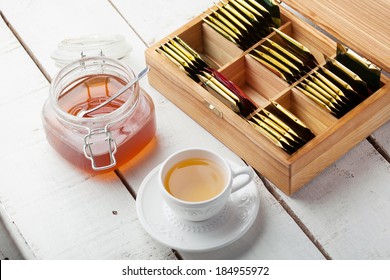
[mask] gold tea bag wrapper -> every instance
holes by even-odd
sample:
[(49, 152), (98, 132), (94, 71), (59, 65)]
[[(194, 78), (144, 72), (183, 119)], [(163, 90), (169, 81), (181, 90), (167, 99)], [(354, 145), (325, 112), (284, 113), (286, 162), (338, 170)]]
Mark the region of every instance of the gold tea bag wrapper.
[(166, 46), (173, 51), (191, 67), (195, 67), (195, 66), (191, 60), (183, 53), (177, 48), (172, 44), (169, 42), (165, 43), (164, 46)]
[(235, 41), (239, 40), (239, 39), (236, 33), (230, 29), (230, 28), (220, 21), (212, 16), (213, 15), (207, 15), (209, 16), (205, 19), (209, 20), (220, 28), (232, 37)]
[(175, 40), (186, 49), (200, 62), (203, 62), (201, 63), (205, 65), (204, 66), (208, 67), (207, 63), (205, 62), (201, 56), (186, 43), (181, 39), (179, 37), (175, 36), (174, 39)]
[(238, 106), (236, 102), (227, 94), (224, 91), (211, 81), (205, 77), (199, 74), (197, 75), (203, 84), (205, 85), (214, 92), (217, 94), (213, 94), (214, 96), (236, 113), (240, 113), (239, 107)]
[[(315, 90), (320, 94), (330, 101), (331, 102), (337, 105), (339, 100), (337, 100), (330, 94), (322, 88), (315, 83), (305, 78), (304, 80), (307, 84), (309, 86)], [(337, 97), (339, 98), (338, 95)], [(340, 100), (341, 102), (341, 99)]]
[(381, 72), (381, 68), (380, 68), (365, 58), (359, 55), (351, 49), (342, 45), (339, 43), (337, 43), (337, 54), (345, 54), (351, 58), (352, 59), (359, 63), (366, 68), (379, 76), (380, 76)]
[(281, 22), (280, 15), (279, 6), (276, 4), (271, 0), (268, 3), (268, 9), (263, 5), (258, 2), (259, 1), (253, 0), (247, 0), (247, 2), (248, 2), (255, 7), (263, 12), (265, 12), (269, 13), (273, 22), (276, 27), (280, 27), (281, 26)]
[(270, 100), (273, 105), (280, 111), (285, 115), (289, 117), (293, 122), (306, 129), (309, 129), (304, 123), (293, 114), (278, 103), (276, 101), (272, 100)]
[(312, 87), (308, 85), (303, 82), (301, 82), (300, 85), (309, 93), (314, 96), (329, 107), (332, 111), (339, 111), (338, 107), (330, 100), (324, 96), (315, 89)]
[(253, 51), (262, 58), (276, 67), (286, 73), (292, 76), (294, 76), (294, 75), (290, 70), (290, 69), (285, 66), (280, 62), (268, 55), (262, 52), (255, 49)]
[(239, 36), (242, 37), (243, 37), (243, 35), (241, 31), (231, 22), (224, 16), (223, 15), (216, 12), (217, 11), (212, 10), (213, 16), (222, 22), (235, 33)]
[(260, 118), (261, 122), (262, 121), (271, 127), (279, 133), (284, 137), (292, 141), (296, 142), (294, 138), (285, 130), (276, 123), (262, 115), (257, 113), (252, 118), (257, 119), (255, 118)]
[(231, 98), (237, 102), (240, 102), (240, 99), (234, 94), (225, 86), (219, 81), (211, 75), (208, 73), (204, 71), (202, 71), (202, 75), (208, 79), (217, 86), (223, 91)]
[(329, 103), (329, 101), (323, 101), (319, 98), (310, 92), (298, 86), (296, 86), (297, 89), (306, 96), (319, 105), (324, 108), (328, 111), (332, 113), (333, 111), (325, 102)]
[(290, 154), (294, 153), (297, 149), (297, 148), (293, 146), (285, 139), (281, 136), (279, 135), (265, 124), (258, 120), (254, 119), (256, 121), (254, 122), (250, 120), (249, 121), (253, 127), (260, 132), (270, 140), (277, 146), (285, 151), (289, 154)]
[[(269, 12), (266, 8), (256, 1), (254, 0), (247, 0), (247, 2), (248, 2), (255, 7), (262, 11), (266, 13), (270, 13)], [(245, 2), (243, 1), (241, 0), (241, 2)]]
[(281, 120), (276, 116), (267, 110), (263, 108), (262, 111), (265, 115), (276, 123), (286, 131), (290, 134), (298, 138), (301, 138), (294, 130), (287, 125)]
[(231, 5), (228, 3), (226, 3), (226, 4), (222, 2), (224, 4), (224, 8), (228, 10), (230, 12), (237, 18), (241, 21), (248, 25), (249, 26), (253, 27), (252, 23), (248, 20), (238, 11)]
[(190, 60), (192, 61), (196, 61), (196, 57), (188, 50), (182, 45), (176, 41), (170, 38), (168, 38), (170, 43), (174, 46), (183, 54)]
[(281, 78), (287, 82), (288, 81), (286, 77), (281, 71), (271, 64), (264, 60), (259, 57), (256, 56), (250, 53), (249, 54), (250, 56), (272, 72), (276, 75)]
[(374, 92), (380, 89), (381, 69), (371, 62), (365, 58), (359, 55), (351, 49), (342, 45), (339, 43), (337, 43), (337, 55), (336, 60), (340, 61), (344, 65), (348, 68), (355, 73), (366, 82), (370, 90)]
[(295, 46), (295, 48), (305, 53), (306, 53), (306, 55), (311, 57), (312, 55), (309, 49), (308, 49), (300, 43), (291, 37), (279, 30), (275, 28), (272, 28), (275, 32), (276, 33), (280, 36), (286, 41), (290, 43), (291, 43), (291, 45)]
[(284, 137), (270, 126), (264, 122), (254, 116), (254, 117), (251, 118), (254, 119), (259, 126), (267, 131), (275, 138), (280, 142), (292, 147), (293, 147), (285, 137)]
[[(251, 12), (257, 16), (262, 17), (264, 18), (265, 17), (252, 6), (245, 1), (243, 0), (233, 0), (230, 2), (237, 2)], [(264, 8), (263, 12), (265, 12), (269, 14), (269, 13), (264, 7), (263, 10)]]
[(364, 82), (359, 76), (342, 64), (336, 60), (329, 57), (325, 56), (326, 61), (340, 70), (347, 75), (352, 79), (358, 82), (364, 83)]
[(313, 75), (310, 76), (310, 77), (316, 85), (325, 91), (333, 97), (337, 102), (342, 102), (340, 103), (346, 104), (344, 100), (342, 99), (340, 95), (335, 92), (323, 82), (318, 78)]
[(321, 67), (321, 69), (324, 73), (330, 77), (338, 83), (344, 88), (349, 91), (354, 92), (357, 94), (355, 90), (346, 82), (342, 79), (340, 78), (332, 72), (326, 68), (325, 67)]
[(266, 39), (267, 42), (272, 46), (286, 55), (297, 63), (301, 66), (303, 67), (305, 66), (303, 62), (297, 57), (289, 51), (281, 46), (277, 43), (269, 39)]
[(263, 45), (260, 46), (267, 51), (272, 55), (281, 61), (286, 65), (298, 72), (298, 73), (301, 72), (299, 68), (298, 68), (292, 63), (290, 61), (280, 54), (272, 49)]
[(242, 24), (239, 20), (226, 9), (223, 7), (221, 7), (217, 6), (219, 7), (219, 11), (223, 14), (235, 25), (246, 32), (248, 32), (248, 31), (247, 27)]
[(165, 45), (161, 45), (162, 49), (177, 61), (184, 67), (187, 68), (191, 68), (189, 64), (179, 55), (171, 49)]
[(336, 60), (325, 56), (327, 63), (326, 67), (327, 66), (331, 71), (335, 71), (339, 76), (349, 82), (353, 89), (365, 98), (369, 96), (369, 93), (367, 83), (361, 79), (358, 75)]
[(236, 8), (253, 21), (259, 22), (258, 18), (259, 18), (263, 21), (265, 21), (264, 17), (256, 11), (256, 17), (254, 13), (253, 13), (248, 9), (244, 6), (239, 3), (237, 2), (239, 1), (232, 0), (228, 1), (233, 4)]
[(277, 139), (270, 133), (266, 130), (261, 127), (256, 123), (252, 121), (248, 120), (248, 121), (252, 126), (254, 128), (258, 131), (268, 139), (275, 145), (282, 149), (284, 149), (283, 145), (282, 145), (278, 139)]
[(169, 54), (163, 50), (158, 48), (159, 49), (156, 49), (157, 52), (168, 59), (179, 68), (179, 69), (187, 74), (188, 74), (188, 73), (182, 65), (181, 63), (180, 63)]
[(343, 97), (347, 99), (349, 98), (346, 96), (345, 95), (340, 88), (339, 88), (333, 83), (328, 79), (320, 73), (318, 71), (314, 71), (314, 73), (318, 78), (320, 80), (329, 88), (339, 96)]
[(222, 35), (224, 37), (230, 41), (236, 44), (237, 44), (236, 40), (225, 31), (221, 28), (212, 22), (206, 19), (207, 18), (202, 18), (205, 23), (206, 23), (216, 31)]

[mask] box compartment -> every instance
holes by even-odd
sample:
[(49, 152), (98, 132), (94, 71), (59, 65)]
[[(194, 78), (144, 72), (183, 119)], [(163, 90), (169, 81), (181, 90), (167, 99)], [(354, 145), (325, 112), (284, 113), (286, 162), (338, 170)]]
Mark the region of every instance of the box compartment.
[[(383, 86), (377, 91), (341, 118), (339, 120), (294, 88), (299, 81), (290, 85), (264, 67), (250, 56), (249, 52), (264, 42), (264, 38), (251, 48), (243, 51), (223, 37), (203, 22), (200, 15), (151, 47), (146, 52), (146, 62), (150, 65), (149, 82), (153, 86), (217, 138), (288, 195), (293, 194), (324, 169), (343, 155), (350, 149), (390, 119), (390, 111), (388, 107), (390, 103), (390, 89), (389, 80), (383, 74), (381, 81)], [(178, 36), (208, 60), (212, 62), (212, 66), (237, 85), (259, 105), (259, 110), (271, 105), (269, 99), (273, 99), (301, 119), (313, 132), (316, 136), (296, 152), (289, 155), (274, 144), (250, 125), (246, 119), (236, 114), (211, 94), (207, 90), (187, 76), (168, 60), (156, 52), (156, 48), (174, 36)], [(336, 50), (336, 43), (282, 7), (280, 7), (283, 20), (280, 30), (291, 36), (311, 50), (321, 66), (325, 63), (323, 54), (334, 58)], [(266, 37), (278, 41), (278, 35), (272, 33)]]

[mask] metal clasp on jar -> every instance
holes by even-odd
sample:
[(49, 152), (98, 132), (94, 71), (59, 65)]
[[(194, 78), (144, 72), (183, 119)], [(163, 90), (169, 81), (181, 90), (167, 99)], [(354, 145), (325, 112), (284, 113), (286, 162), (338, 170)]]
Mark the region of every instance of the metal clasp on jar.
[[(117, 150), (117, 146), (115, 141), (111, 136), (111, 132), (109, 131), (107, 126), (104, 128), (94, 129), (90, 130), (88, 134), (84, 138), (84, 144), (83, 148), (85, 157), (91, 161), (92, 169), (96, 171), (108, 169), (116, 165), (116, 160), (114, 156)], [(108, 165), (100, 166), (96, 166), (96, 160), (94, 154), (92, 150), (92, 145), (95, 143), (91, 141), (93, 137), (98, 138), (102, 136), (106, 135), (105, 136), (104, 141), (107, 142), (108, 149), (107, 149), (109, 156), (110, 161)]]

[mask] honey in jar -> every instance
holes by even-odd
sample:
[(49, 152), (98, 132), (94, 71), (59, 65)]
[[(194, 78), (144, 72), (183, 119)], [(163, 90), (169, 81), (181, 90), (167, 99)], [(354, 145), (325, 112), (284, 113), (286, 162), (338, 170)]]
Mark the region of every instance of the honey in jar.
[(80, 116), (80, 111), (86, 111), (99, 105), (115, 94), (134, 77), (133, 71), (126, 65), (117, 60), (101, 56), (96, 57), (84, 58), (70, 64), (61, 70), (53, 79), (50, 89), (50, 95), (43, 108), (43, 122), (47, 140), (59, 154), (76, 166), (89, 172), (98, 172), (112, 170), (124, 164), (140, 152), (154, 138), (156, 127), (154, 105), (149, 95), (140, 88), (137, 82), (121, 95), (102, 107), (90, 113)]

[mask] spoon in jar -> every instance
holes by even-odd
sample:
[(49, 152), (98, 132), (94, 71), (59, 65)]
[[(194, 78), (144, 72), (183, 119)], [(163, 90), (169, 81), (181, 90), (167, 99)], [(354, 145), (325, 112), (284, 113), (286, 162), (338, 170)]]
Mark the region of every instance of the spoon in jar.
[(80, 110), (78, 114), (77, 113), (77, 117), (82, 117), (90, 113), (103, 107), (118, 97), (147, 74), (149, 72), (150, 68), (148, 66), (145, 68), (140, 72), (114, 95), (112, 96), (104, 102), (95, 107), (88, 110)]

